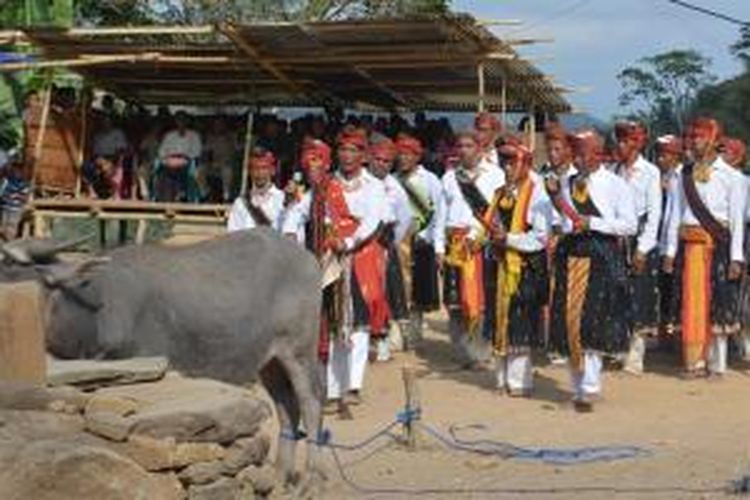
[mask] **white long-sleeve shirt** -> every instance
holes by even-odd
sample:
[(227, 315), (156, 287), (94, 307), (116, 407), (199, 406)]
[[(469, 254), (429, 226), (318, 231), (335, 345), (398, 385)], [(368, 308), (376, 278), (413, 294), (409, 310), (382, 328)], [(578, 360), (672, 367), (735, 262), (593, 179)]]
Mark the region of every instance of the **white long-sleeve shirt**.
[(662, 195), (667, 199), (663, 202), (662, 219), (658, 242), (659, 254), (662, 256), (666, 255), (668, 243), (668, 226), (671, 215), (673, 209), (675, 193), (678, 187), (679, 175), (682, 169), (682, 164), (680, 164), (666, 173), (662, 174)]
[[(359, 223), (353, 235), (344, 239), (345, 246), (349, 250), (353, 249), (357, 244), (371, 236), (381, 223), (387, 221), (390, 210), (383, 182), (363, 170), (357, 177), (348, 180), (341, 177), (336, 178), (344, 186), (344, 197), (350, 213)], [(312, 198), (312, 191), (308, 191), (299, 202), (288, 208), (282, 222), (282, 233), (300, 235), (305, 224), (311, 218)]]
[[(591, 231), (614, 236), (634, 236), (637, 232), (638, 224), (633, 193), (625, 181), (602, 165), (594, 172), (587, 176), (586, 181), (589, 197), (600, 214), (600, 216), (589, 218), (589, 227)], [(570, 183), (575, 181), (575, 175), (566, 179), (566, 182), (562, 184), (562, 192), (567, 202), (574, 206), (571, 195)], [(573, 231), (573, 223), (565, 216), (562, 226), (563, 232), (568, 233)]]
[(526, 221), (528, 225), (528, 230), (522, 233), (507, 233), (506, 245), (520, 252), (527, 253), (537, 252), (545, 249), (551, 231), (554, 209), (547, 193), (541, 177), (538, 181), (532, 181), (533, 185), (531, 197), (527, 213)]
[(645, 217), (645, 222), (637, 239), (637, 251), (643, 255), (647, 254), (657, 247), (659, 228), (662, 212), (662, 194), (660, 180), (660, 171), (656, 166), (646, 160), (643, 156), (639, 155), (634, 164), (629, 168), (621, 166), (617, 175), (623, 178), (633, 192), (636, 213), (639, 221)]
[[(271, 227), (275, 230), (280, 231), (284, 206), (284, 192), (272, 185), (266, 190), (261, 192), (256, 190), (251, 189), (250, 198), (250, 203), (261, 209), (272, 222)], [(242, 230), (256, 228), (257, 224), (250, 213), (247, 207), (247, 200), (242, 197), (238, 197), (231, 207), (227, 223), (227, 231), (232, 232)]]
[[(449, 228), (460, 228), (469, 229), (469, 237), (473, 239), (477, 238), (483, 229), (482, 225), (474, 216), (460, 189), (456, 176), (459, 169), (452, 169), (444, 175), (442, 182), (445, 207), (444, 215), (438, 223), (435, 234), (436, 238), (434, 244), (436, 253), (445, 254), (445, 231)], [(477, 167), (476, 177), (474, 183), (487, 202), (491, 203), (496, 190), (505, 184), (505, 175), (502, 169), (480, 163)]]
[[(439, 222), (444, 218), (445, 206), (442, 192), (443, 188), (440, 179), (434, 174), (419, 164), (402, 182), (410, 184), (413, 188), (427, 203), (431, 204), (434, 211), (432, 218), (427, 226), (417, 234), (417, 237), (429, 243), (434, 244), (437, 237)], [(416, 208), (410, 203), (410, 208), (413, 219), (417, 218)]]
[(393, 220), (388, 222), (395, 222), (394, 233), (395, 241), (397, 244), (401, 242), (407, 234), (411, 227), (413, 222), (411, 209), (409, 203), (409, 199), (407, 194), (397, 179), (389, 174), (383, 180), (385, 193), (391, 208), (391, 213)]
[[(731, 234), (730, 251), (731, 261), (744, 262), (743, 244), (745, 213), (745, 206), (747, 195), (747, 188), (744, 178), (741, 173), (727, 164), (721, 157), (717, 157), (710, 168), (711, 172), (708, 182), (696, 182), (696, 189), (700, 198), (714, 218), (727, 226)], [(679, 230), (681, 225), (700, 225), (699, 221), (692, 211), (685, 196), (682, 177), (684, 171), (679, 174), (677, 181), (679, 187), (675, 190), (675, 194), (668, 224), (667, 244), (666, 255), (673, 258), (676, 254), (678, 248)]]
[(190, 158), (197, 158), (201, 156), (202, 152), (202, 143), (200, 135), (196, 131), (188, 129), (182, 134), (177, 130), (173, 130), (165, 134), (160, 144), (158, 151), (158, 157), (162, 159), (174, 155), (181, 155)]

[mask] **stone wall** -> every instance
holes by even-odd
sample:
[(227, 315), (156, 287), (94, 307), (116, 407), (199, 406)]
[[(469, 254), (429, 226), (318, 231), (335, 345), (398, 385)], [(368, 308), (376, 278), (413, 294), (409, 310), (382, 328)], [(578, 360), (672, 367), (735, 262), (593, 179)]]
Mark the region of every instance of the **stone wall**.
[(59, 500), (73, 498), (95, 498), (103, 500), (164, 499), (215, 500), (251, 499), (271, 495), (275, 486), (275, 473), (268, 461), (270, 442), (266, 428), (271, 415), (269, 405), (260, 397), (240, 388), (206, 380), (192, 380), (169, 374), (163, 381), (125, 386), (101, 388), (92, 392), (82, 392), (71, 387), (47, 388), (17, 383), (0, 383), (0, 499)]

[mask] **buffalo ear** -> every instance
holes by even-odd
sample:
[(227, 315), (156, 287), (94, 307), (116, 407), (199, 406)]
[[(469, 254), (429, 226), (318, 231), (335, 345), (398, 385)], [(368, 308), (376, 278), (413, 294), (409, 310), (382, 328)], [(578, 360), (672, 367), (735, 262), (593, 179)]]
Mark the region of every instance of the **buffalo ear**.
[(81, 279), (87, 270), (109, 262), (112, 260), (108, 257), (94, 257), (75, 264), (64, 264), (56, 266), (38, 266), (45, 284), (50, 287), (55, 287), (63, 285), (64, 283), (74, 279)]

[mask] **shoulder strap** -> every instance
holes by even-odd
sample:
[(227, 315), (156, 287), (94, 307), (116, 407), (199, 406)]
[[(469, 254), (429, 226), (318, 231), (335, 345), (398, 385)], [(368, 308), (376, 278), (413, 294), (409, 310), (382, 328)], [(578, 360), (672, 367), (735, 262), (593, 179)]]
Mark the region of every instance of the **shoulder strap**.
[(682, 180), (683, 188), (688, 205), (702, 227), (711, 235), (713, 239), (719, 242), (726, 242), (730, 240), (731, 236), (729, 230), (722, 225), (713, 215), (700, 197), (693, 176), (694, 163), (684, 165), (682, 172)]
[(257, 206), (251, 202), (249, 196), (244, 198), (245, 206), (255, 223), (259, 226), (272, 226), (272, 221), (264, 211), (263, 209)]
[(424, 220), (424, 226), (428, 225), (434, 214), (434, 209), (431, 202), (427, 200), (419, 193), (414, 185), (407, 179), (403, 176), (399, 175), (396, 178), (406, 193), (410, 201), (419, 214), (420, 219)]
[(467, 179), (463, 179), (461, 175), (456, 171), (456, 179), (461, 193), (464, 199), (469, 206), (475, 218), (482, 221), (490, 205), (484, 196), (473, 181)]

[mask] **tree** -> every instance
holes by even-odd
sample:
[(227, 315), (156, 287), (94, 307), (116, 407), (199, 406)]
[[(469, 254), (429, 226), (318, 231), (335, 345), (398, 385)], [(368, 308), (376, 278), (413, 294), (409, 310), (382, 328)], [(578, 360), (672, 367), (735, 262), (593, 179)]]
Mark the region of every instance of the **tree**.
[(650, 124), (655, 133), (682, 131), (695, 103), (695, 99), (699, 92), (715, 80), (709, 69), (711, 61), (694, 50), (675, 50), (640, 59), (635, 65), (626, 68), (619, 73), (617, 77), (623, 89), (619, 101), (622, 106), (634, 108), (636, 116)]
[(135, 24), (208, 24), (232, 20), (237, 22), (266, 21), (313, 21), (352, 18), (411, 15), (422, 14), (443, 13), (448, 11), (450, 0), (229, 0), (220, 2), (215, 0), (184, 0), (177, 2), (166, 0), (79, 0), (76, 4), (76, 18), (79, 23), (100, 25)]

